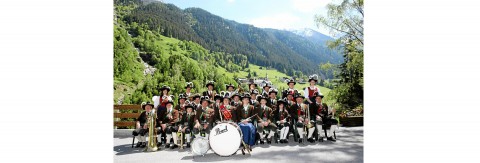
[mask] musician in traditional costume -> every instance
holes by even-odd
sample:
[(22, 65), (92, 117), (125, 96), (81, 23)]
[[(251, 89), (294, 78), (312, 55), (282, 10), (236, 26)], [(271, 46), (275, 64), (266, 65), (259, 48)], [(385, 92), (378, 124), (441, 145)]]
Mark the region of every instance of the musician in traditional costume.
[(271, 85), (267, 83), (263, 86), (262, 94), (260, 94), (264, 97), (268, 98), (271, 87)]
[(267, 99), (268, 97), (267, 103), (266, 105), (274, 110), (276, 110), (277, 106), (277, 93), (278, 93), (276, 89), (271, 89), (268, 94), (268, 95)]
[(312, 77), (308, 80), (310, 84), (310, 86), (305, 88), (304, 91), (304, 95), (307, 101), (307, 104), (311, 104), (315, 102), (315, 97), (313, 96), (317, 93), (321, 94), (321, 92), (319, 88), (314, 85), (319, 81), (317, 79)]
[(136, 120), (136, 128), (133, 132), (133, 135), (137, 137), (138, 142), (135, 147), (135, 148), (139, 148), (139, 147), (143, 148), (146, 147), (146, 136), (145, 136), (148, 132), (148, 127), (147, 122), (148, 116), (147, 114), (151, 112), (151, 109), (155, 106), (152, 104), (150, 104), (150, 102), (145, 103), (147, 104), (142, 105), (142, 109), (144, 110)]
[(217, 121), (225, 121), (236, 122), (236, 107), (231, 105), (230, 104), (231, 99), (227, 96), (225, 96), (221, 105), (219, 108), (217, 116)]
[(328, 108), (326, 104), (324, 103), (322, 103), (322, 98), (325, 97), (318, 92), (312, 96), (315, 98), (315, 102), (310, 104), (309, 109), (310, 107), (311, 119), (314, 120), (315, 120), (315, 124), (318, 136), (318, 141), (323, 142), (326, 136), (324, 133), (323, 128), (324, 122), (323, 124), (323, 119), (325, 119), (326, 112), (327, 112), (325, 108)]
[(186, 113), (185, 105), (187, 104), (186, 102), (187, 98), (184, 94), (180, 94), (179, 97), (178, 101), (178, 105), (175, 106), (175, 110), (179, 111), (180, 116), (180, 120), (182, 118), (181, 116), (185, 113)]
[(243, 141), (247, 144), (247, 148), (252, 149), (249, 147), (255, 145), (255, 135), (256, 129), (252, 122), (253, 122), (251, 116), (253, 116), (255, 111), (253, 106), (250, 104), (251, 96), (250, 94), (244, 94), (242, 97), (242, 105), (236, 108), (237, 122), (242, 132), (243, 137)]
[(229, 84), (227, 85), (226, 86), (226, 90), (227, 90), (225, 95), (229, 97), (229, 99), (232, 95), (236, 93), (234, 85), (230, 84)]
[(274, 110), (266, 105), (267, 101), (266, 97), (261, 96), (260, 99), (260, 106), (256, 108), (256, 112), (257, 114), (256, 118), (257, 124), (257, 131), (260, 136), (260, 144), (264, 144), (265, 134), (268, 134), (267, 139), (267, 143), (271, 145), (272, 137), (276, 133), (277, 127), (274, 122)]
[(323, 122), (325, 123), (325, 127), (327, 130), (327, 140), (336, 142), (335, 141), (337, 140), (334, 137), (334, 132), (338, 130), (338, 120), (336, 120), (334, 115), (335, 113), (335, 108), (331, 107), (329, 107), (326, 105), (323, 106), (325, 111), (324, 113), (325, 117), (324, 116)]
[[(302, 143), (304, 140), (304, 135), (308, 130), (308, 136), (307, 138), (309, 142), (312, 142), (312, 136), (315, 129), (311, 123), (309, 119), (310, 119), (307, 115), (307, 110), (309, 111), (308, 105), (304, 104), (304, 99), (305, 97), (299, 94), (297, 94), (295, 98), (296, 102), (291, 108), (294, 110), (292, 117), (296, 120), (296, 127), (297, 133), (300, 139), (299, 138), (299, 143)], [(303, 130), (306, 125), (307, 127), (307, 131)]]
[(217, 94), (215, 90), (214, 89), (214, 83), (216, 82), (212, 81), (208, 81), (206, 85), (207, 89), (207, 91), (203, 92), (203, 96), (208, 96), (210, 100), (211, 99), (214, 99), (214, 96)]
[(185, 104), (186, 112), (182, 118), (181, 124), (182, 124), (181, 128), (179, 128), (180, 131), (184, 133), (186, 141), (187, 146), (185, 147), (190, 148), (191, 136), (191, 131), (193, 131), (194, 122), (195, 118), (195, 113), (193, 109), (193, 105), (191, 104)]
[(251, 92), (252, 90), (256, 90), (258, 86), (254, 81), (254, 80), (248, 84), (249, 88), (248, 92)]
[(186, 85), (185, 90), (186, 88), (186, 93), (185, 91), (184, 95), (189, 101), (193, 101), (192, 96), (193, 98), (193, 93), (191, 92), (194, 87), (194, 84), (191, 82), (187, 82)]
[(214, 118), (214, 109), (208, 106), (213, 102), (211, 102), (209, 97), (207, 96), (202, 96), (201, 99), (201, 105), (196, 111), (195, 121), (195, 125), (193, 130), (196, 137), (200, 137), (203, 133), (208, 139), (208, 135), (213, 125)]
[[(177, 130), (178, 132), (178, 128), (177, 123), (181, 122), (180, 121), (179, 116), (179, 111), (174, 109), (173, 104), (174, 106), (174, 101), (170, 100), (166, 102), (166, 110), (162, 111), (161, 112), (159, 117), (162, 130), (163, 130), (166, 136), (166, 141), (165, 148), (171, 147), (170, 148), (172, 149), (177, 147), (178, 146), (174, 143), (177, 142), (178, 137), (176, 135)], [(171, 144), (170, 141), (171, 138), (173, 138), (173, 142)]]
[(201, 106), (201, 98), (200, 94), (196, 93), (198, 94), (194, 94), (192, 98), (194, 100), (191, 102), (194, 108), (193, 108), (195, 112), (198, 108), (202, 107)]
[(282, 98), (288, 97), (286, 96), (289, 94), (294, 95), (298, 93), (298, 90), (294, 89), (294, 87), (296, 84), (296, 82), (292, 79), (290, 79), (287, 83), (287, 84), (289, 88), (283, 91), (282, 94)]
[(251, 97), (251, 101), (250, 101), (252, 105), (256, 108), (260, 106), (259, 100), (258, 102), (260, 96), (257, 95), (259, 94), (258, 90), (255, 89), (250, 92)]
[(279, 137), (280, 141), (278, 142), (283, 143), (288, 143), (288, 139), (287, 137), (289, 133), (290, 123), (291, 125), (291, 119), (290, 115), (286, 109), (286, 105), (288, 105), (286, 101), (287, 100), (282, 99), (277, 101), (277, 106), (278, 108), (274, 115), (275, 115), (274, 121), (277, 123), (278, 128), (280, 131)]
[(240, 99), (240, 95), (238, 93), (234, 93), (236, 94), (231, 95), (231, 99), (233, 99), (230, 105), (235, 106), (233, 107), (238, 107), (242, 105), (242, 101)]

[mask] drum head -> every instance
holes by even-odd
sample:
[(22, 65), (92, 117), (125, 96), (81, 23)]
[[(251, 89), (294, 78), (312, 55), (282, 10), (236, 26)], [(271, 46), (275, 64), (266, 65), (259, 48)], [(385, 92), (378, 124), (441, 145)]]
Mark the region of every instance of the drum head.
[(207, 139), (203, 137), (198, 137), (200, 138), (196, 138), (192, 141), (191, 146), (192, 153), (195, 155), (205, 155), (210, 147)]
[(241, 141), (241, 132), (239, 132), (238, 127), (228, 123), (221, 123), (212, 128), (209, 135), (210, 146), (215, 153), (221, 156), (229, 156), (235, 153), (239, 148)]

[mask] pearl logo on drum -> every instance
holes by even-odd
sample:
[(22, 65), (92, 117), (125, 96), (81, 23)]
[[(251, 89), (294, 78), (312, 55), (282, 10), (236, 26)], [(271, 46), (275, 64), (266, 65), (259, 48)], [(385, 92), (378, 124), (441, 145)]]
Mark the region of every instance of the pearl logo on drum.
[(225, 124), (225, 128), (221, 130), (219, 129), (221, 128), (216, 128), (216, 130), (214, 131), (217, 133), (213, 136), (216, 136), (226, 132), (228, 132), (227, 126)]

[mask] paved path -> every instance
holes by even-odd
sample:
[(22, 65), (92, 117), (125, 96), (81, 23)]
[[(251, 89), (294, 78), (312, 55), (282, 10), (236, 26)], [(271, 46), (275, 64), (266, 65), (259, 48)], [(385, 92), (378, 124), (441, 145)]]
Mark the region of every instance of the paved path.
[(221, 157), (210, 151), (204, 157), (198, 156), (193, 157), (189, 152), (188, 147), (184, 150), (174, 149), (173, 150), (162, 148), (160, 151), (147, 153), (141, 152), (139, 148), (131, 148), (131, 144), (132, 138), (126, 136), (116, 135), (114, 139), (114, 146), (113, 151), (115, 163), (133, 162), (138, 163), (144, 162), (149, 163), (164, 162), (168, 163), (187, 162), (238, 162), (247, 161), (250, 163), (254, 162), (269, 163), (281, 163), (304, 162), (314, 163), (333, 162), (363, 162), (363, 127), (341, 127), (337, 134), (337, 141), (333, 142), (329, 141), (312, 143), (306, 142), (305, 145), (299, 145), (299, 142), (294, 142), (291, 136), (288, 144), (284, 144), (258, 145), (254, 147), (251, 155), (242, 155), (240, 151), (235, 155), (230, 157)]

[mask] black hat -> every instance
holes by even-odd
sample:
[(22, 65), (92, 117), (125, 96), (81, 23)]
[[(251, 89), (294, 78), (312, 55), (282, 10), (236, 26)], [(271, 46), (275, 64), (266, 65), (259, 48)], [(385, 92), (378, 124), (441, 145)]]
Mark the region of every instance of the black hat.
[(277, 101), (277, 106), (279, 106), (281, 104), (285, 105), (284, 106), (288, 104), (286, 100), (285, 99), (281, 99)]
[(249, 88), (251, 85), (255, 85), (255, 87), (259, 87), (258, 86), (256, 83), (252, 82), (250, 83), (249, 84)]
[(186, 85), (185, 89), (189, 87), (192, 88), (194, 88), (194, 84), (191, 82), (187, 82)]
[(173, 105), (174, 105), (174, 101), (172, 100), (168, 100), (166, 103), (166, 104), (171, 103)]
[(207, 89), (209, 85), (212, 85), (214, 88), (214, 83), (216, 82), (213, 81), (208, 81), (206, 85)]
[(254, 94), (258, 95), (259, 93), (259, 91), (255, 89), (253, 89), (250, 93), (250, 94)]
[(221, 95), (217, 94), (214, 96), (214, 100), (216, 101), (217, 100), (223, 100), (223, 97)]
[(226, 84), (226, 89), (228, 90), (229, 87), (231, 87), (235, 89), (234, 84), (233, 86), (230, 82), (230, 84)]
[(154, 105), (149, 102), (145, 102), (147, 103), (142, 104), (142, 109), (145, 110), (145, 108), (148, 104), (149, 105), (153, 108), (154, 108)]
[(278, 90), (276, 89), (271, 89), (269, 93), (268, 94), (270, 95), (272, 93), (278, 94)]
[(181, 94), (177, 97), (179, 97), (178, 101), (180, 101), (182, 99), (187, 99), (187, 97), (183, 94)]
[(162, 91), (166, 89), (167, 89), (168, 92), (170, 92), (170, 90), (171, 90), (169, 86), (165, 85), (163, 85), (160, 89), (160, 91)]
[(242, 101), (244, 98), (248, 98), (250, 100), (251, 99), (251, 95), (247, 93), (246, 93), (242, 96), (241, 97)]
[[(266, 97), (259, 95), (257, 97), (258, 102), (259, 101), (263, 100), (261, 99), (267, 100), (267, 97)], [(260, 96), (260, 97), (259, 98), (259, 96)]]
[(241, 97), (240, 94), (236, 93), (235, 93), (232, 95), (231, 96), (232, 100), (235, 96)]
[(313, 76), (309, 76), (309, 78), (308, 82), (312, 81), (313, 80), (316, 82), (318, 82), (318, 78), (317, 80), (318, 76), (316, 75), (311, 75)]
[(294, 97), (296, 98), (294, 99), (301, 98), (305, 99), (306, 98), (299, 93), (297, 93)]
[(296, 84), (296, 82), (292, 79), (291, 79), (287, 82), (287, 86), (289, 83), (294, 83), (295, 86)]
[(192, 111), (194, 107), (193, 104), (187, 104), (186, 106), (185, 104), (185, 109), (190, 108), (192, 108)]
[(208, 101), (210, 105), (211, 102), (208, 96), (202, 96), (200, 97), (202, 104), (204, 100), (205, 101)]
[(318, 92), (317, 92), (312, 96), (317, 97), (321, 97), (323, 100), (324, 95)]
[(267, 83), (263, 86), (263, 88), (267, 87), (271, 88), (271, 85)]
[(200, 94), (196, 93), (197, 94), (194, 94), (192, 98), (193, 100), (197, 98), (201, 98)]

